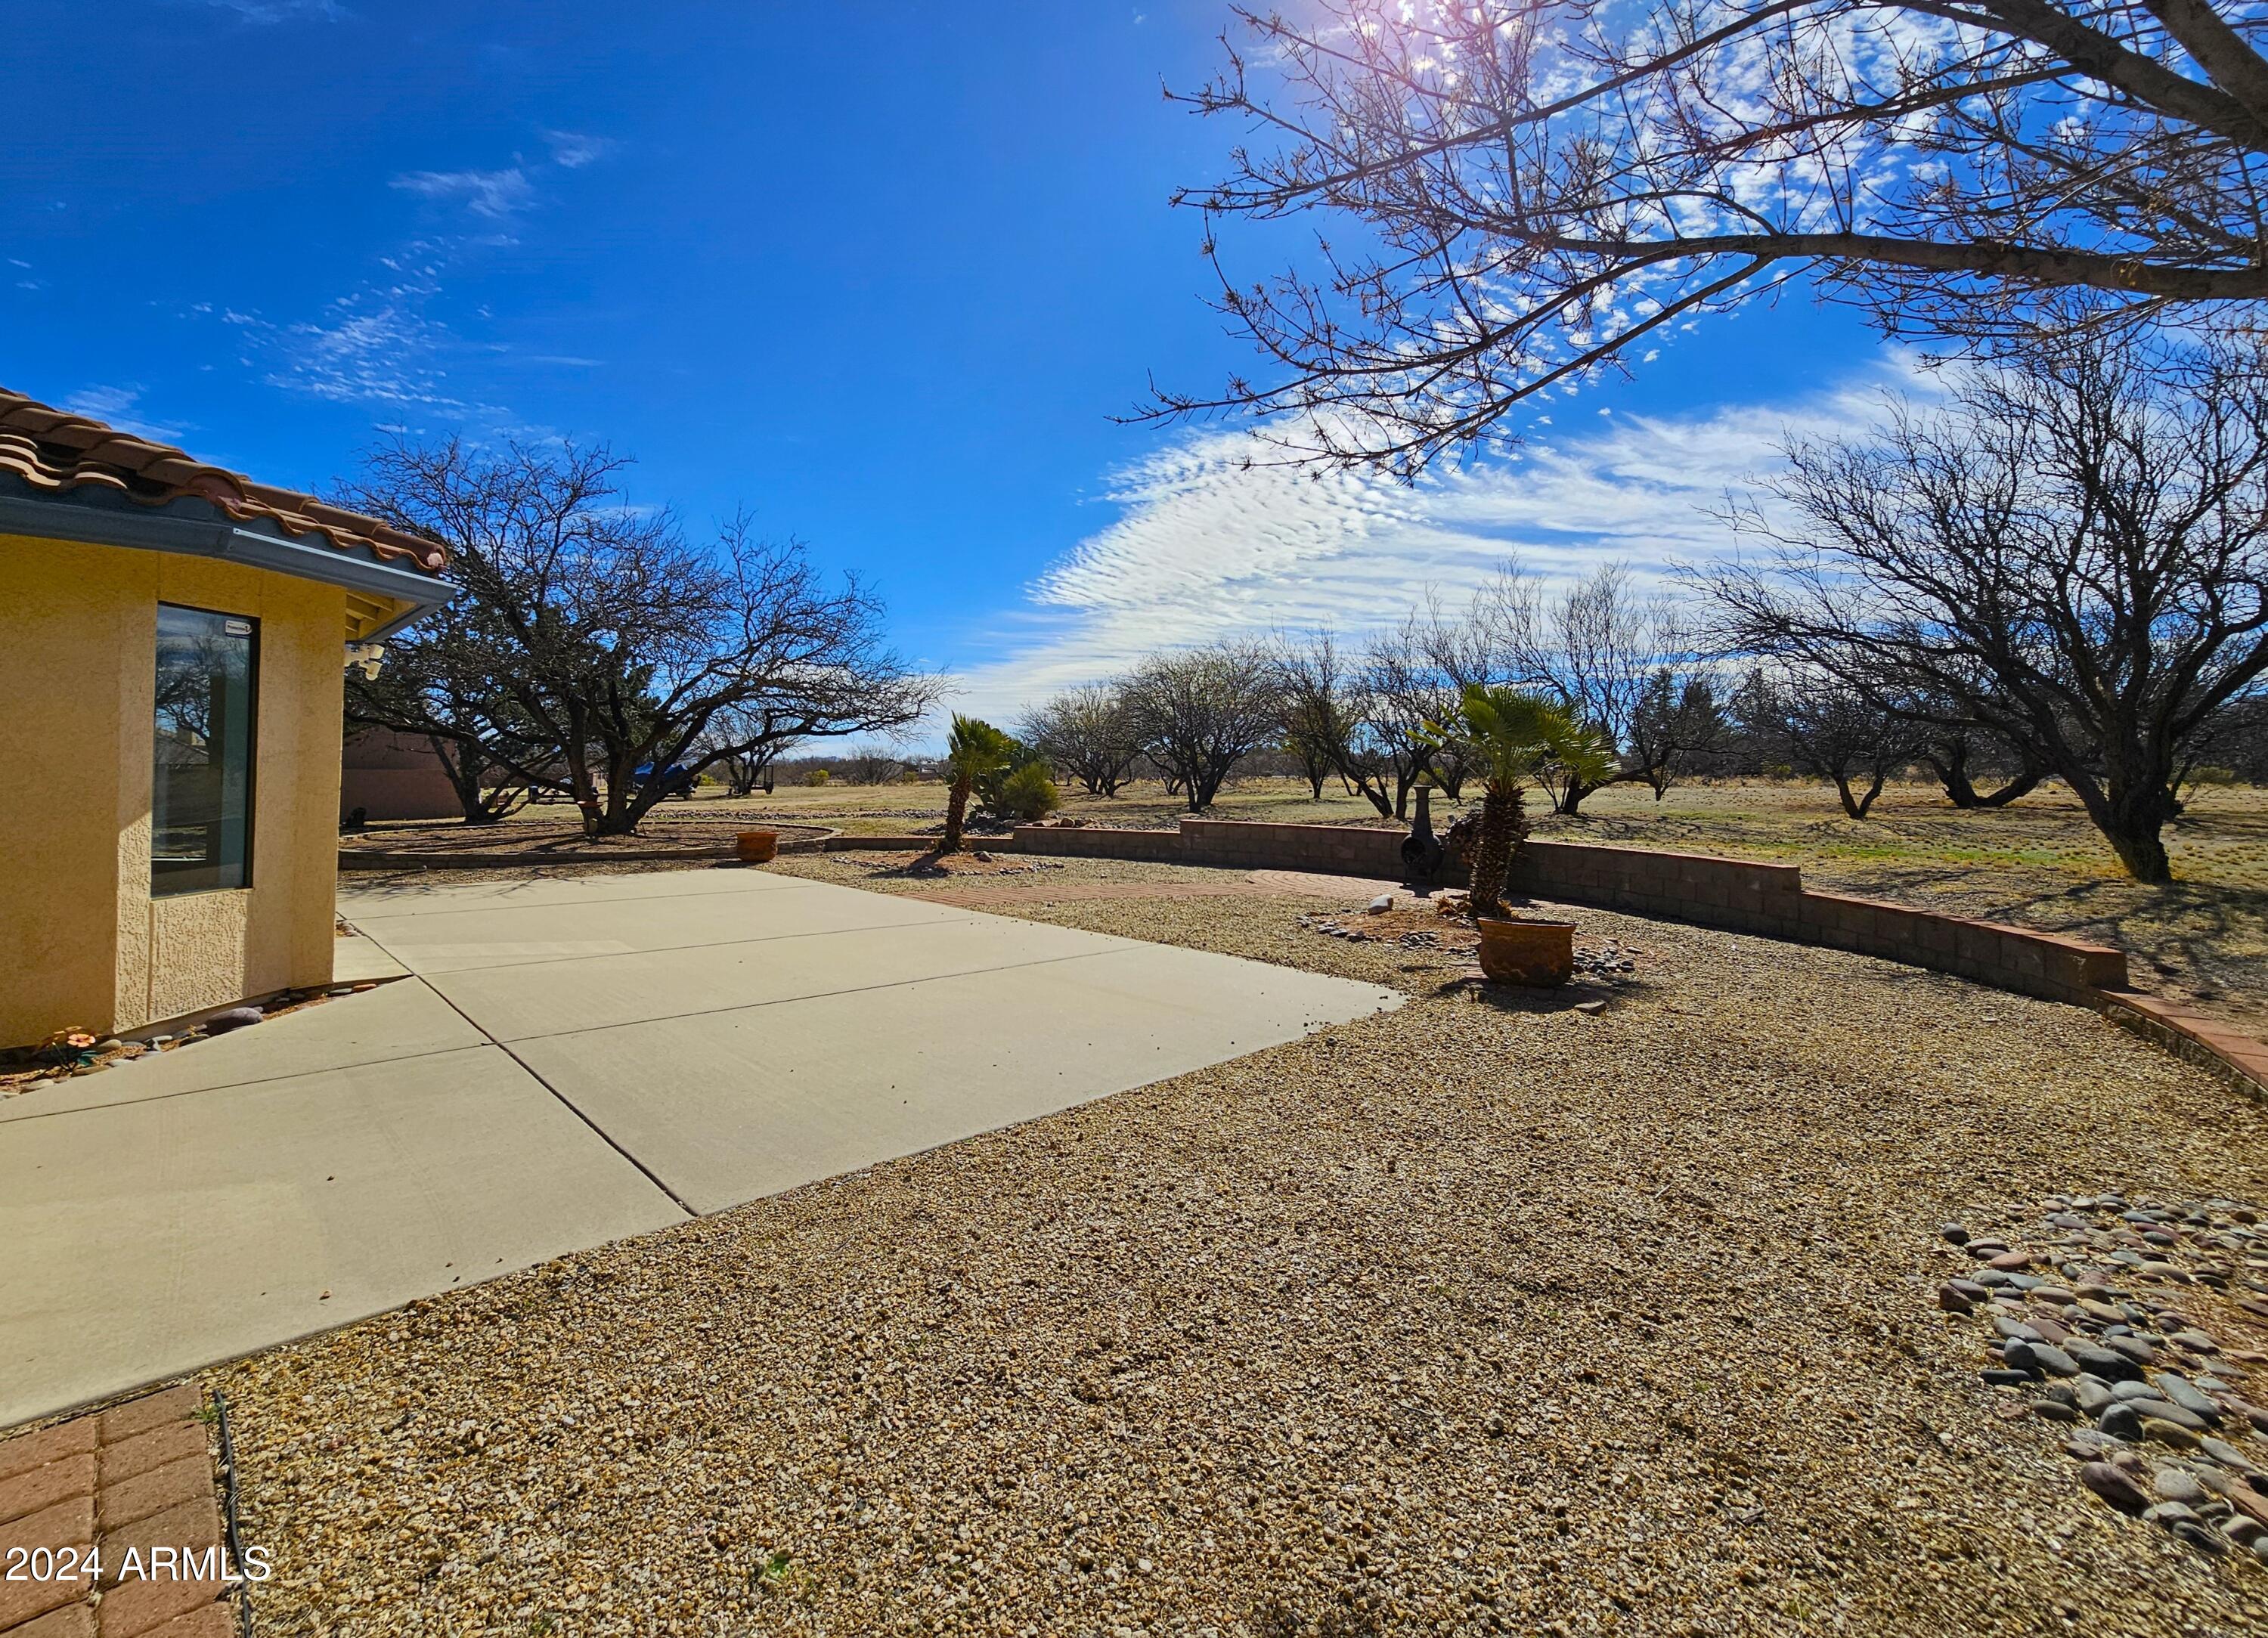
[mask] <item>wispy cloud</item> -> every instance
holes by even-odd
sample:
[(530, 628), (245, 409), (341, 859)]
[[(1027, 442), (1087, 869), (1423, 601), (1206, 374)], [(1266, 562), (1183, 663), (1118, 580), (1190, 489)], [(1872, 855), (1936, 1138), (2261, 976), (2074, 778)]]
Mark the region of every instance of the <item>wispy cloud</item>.
[(553, 162), (563, 168), (571, 170), (582, 168), (607, 157), (621, 145), (615, 139), (586, 134), (556, 130), (545, 130), (541, 134), (550, 151)]
[(475, 215), (494, 219), (506, 218), (531, 206), (536, 192), (524, 171), (517, 165), (502, 169), (409, 173), (392, 178), (391, 186), (435, 201), (460, 202)]
[(365, 281), (309, 317), (277, 320), (263, 313), (200, 304), (189, 311), (229, 327), (241, 362), (274, 386), (335, 402), (368, 405), (401, 413), (424, 411), (456, 419), (502, 414), (494, 407), (470, 402), (451, 382), (451, 370), (469, 349), (454, 330), (429, 310), (444, 296), (444, 273), (475, 239), (452, 237), (414, 241), (379, 261), (387, 276)]
[(151, 417), (141, 412), (140, 403), (144, 389), (138, 386), (88, 386), (61, 400), (59, 408), (99, 420), (121, 430), (163, 443), (180, 444), (185, 430), (180, 425)]
[(204, 0), (210, 7), (232, 12), (249, 24), (269, 25), (303, 18), (316, 18), (335, 21), (349, 14), (335, 0)]
[(1473, 465), (1405, 486), (1373, 475), (1311, 473), (1277, 464), (1242, 432), (1197, 434), (1118, 474), (1108, 497), (1121, 513), (1028, 585), (1023, 606), (987, 620), (1000, 656), (961, 672), (960, 707), (1006, 721), (1048, 692), (1114, 674), (1152, 649), (1323, 627), (1351, 635), (1395, 618), (1429, 587), (1457, 599), (1486, 581), (1511, 554), (1548, 577), (1575, 577), (1606, 561), (1625, 561), (1643, 580), (1660, 580), (1674, 564), (1721, 555), (1730, 540), (1711, 509), (1772, 462), (1774, 446), (1793, 424), (1810, 432), (1861, 424), (1876, 410), (1880, 388), (1903, 378), (1896, 360), (1801, 401), (1733, 406), (1687, 417), (1609, 416), (1602, 424), (1533, 444), (1516, 459)]

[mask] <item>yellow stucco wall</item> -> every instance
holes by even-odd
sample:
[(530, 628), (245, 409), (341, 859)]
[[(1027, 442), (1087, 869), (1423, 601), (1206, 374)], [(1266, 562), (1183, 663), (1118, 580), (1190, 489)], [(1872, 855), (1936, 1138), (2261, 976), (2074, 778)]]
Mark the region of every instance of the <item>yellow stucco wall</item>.
[[(281, 988), (326, 984), (331, 974), (346, 594), (343, 589), (277, 573), (182, 555), (0, 535), (0, 1046), (26, 1043), (66, 1025), (113, 1032)], [(164, 601), (247, 616), (260, 621), (251, 886), (152, 899), (149, 893), (157, 606)]]

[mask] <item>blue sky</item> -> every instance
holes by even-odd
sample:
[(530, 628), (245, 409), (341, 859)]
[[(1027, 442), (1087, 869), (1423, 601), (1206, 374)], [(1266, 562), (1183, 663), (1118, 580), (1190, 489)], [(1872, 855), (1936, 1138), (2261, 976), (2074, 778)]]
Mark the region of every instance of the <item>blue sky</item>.
[[(77, 6), (19, 7), (0, 74), (8, 187), (0, 200), (0, 385), (134, 425), (269, 481), (319, 488), (348, 473), (380, 428), (604, 438), (637, 457), (637, 498), (675, 503), (696, 525), (746, 502), (762, 525), (879, 583), (907, 653), (959, 677), (965, 703), (1002, 716), (1046, 688), (1106, 672), (1148, 643), (1326, 621), (1350, 631), (1395, 613), (1422, 584), (1455, 593), (1513, 548), (1554, 573), (1612, 555), (1649, 566), (1720, 548), (1698, 505), (1767, 460), (1779, 428), (1857, 415), (1896, 367), (1852, 315), (1793, 299), (1679, 336), (1638, 378), (1542, 407), (1526, 452), (1418, 486), (1241, 471), (1240, 431), (1114, 425), (1151, 378), (1204, 388), (1253, 362), (1207, 307), (1198, 218), (1166, 203), (1174, 186), (1212, 178), (1241, 132), (1165, 104), (1160, 83), (1192, 84), (1218, 62), (1221, 0), (896, 7), (681, 3), (480, 5), (347, 0), (105, 0), (99, 47)], [(1231, 261), (1256, 277), (1299, 253), (1295, 238), (1231, 233)]]

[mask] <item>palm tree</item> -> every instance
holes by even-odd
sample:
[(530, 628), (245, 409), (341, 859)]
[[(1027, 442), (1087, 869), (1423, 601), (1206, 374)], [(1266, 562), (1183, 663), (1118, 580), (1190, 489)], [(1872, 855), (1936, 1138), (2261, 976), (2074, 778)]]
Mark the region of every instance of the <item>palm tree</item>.
[(1458, 732), (1453, 735), (1429, 722), (1425, 737), (1438, 744), (1454, 740), (1464, 746), (1484, 785), (1479, 833), (1470, 868), (1469, 905), (1476, 916), (1504, 914), (1503, 892), (1518, 850), (1528, 831), (1524, 812), (1527, 784), (1542, 770), (1572, 774), (1587, 784), (1606, 782), (1617, 770), (1613, 746), (1604, 735), (1581, 724), (1557, 702), (1512, 688), (1467, 685), (1458, 706)]
[(954, 714), (945, 762), (952, 775), (946, 829), (939, 851), (954, 854), (961, 848), (968, 804), (978, 780), (1005, 770), (1013, 758), (1016, 744), (1007, 734), (982, 720)]

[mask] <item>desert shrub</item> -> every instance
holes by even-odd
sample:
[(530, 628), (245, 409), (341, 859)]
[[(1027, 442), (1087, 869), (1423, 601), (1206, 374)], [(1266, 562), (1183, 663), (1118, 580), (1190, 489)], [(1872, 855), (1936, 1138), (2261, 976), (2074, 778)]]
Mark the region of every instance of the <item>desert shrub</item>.
[(1002, 782), (995, 812), (1002, 818), (1026, 822), (1034, 822), (1061, 807), (1061, 796), (1044, 760), (1035, 760), (1014, 770)]
[(998, 730), (997, 760), (974, 778), (973, 791), (979, 812), (994, 820), (1007, 820), (1021, 817), (1008, 796), (1008, 785), (1025, 768), (1038, 765), (1047, 775), (1052, 772), (1045, 756), (1035, 746)]
[(825, 768), (810, 769), (805, 775), (803, 782), (807, 787), (821, 787), (828, 784), (831, 777), (830, 770)]

